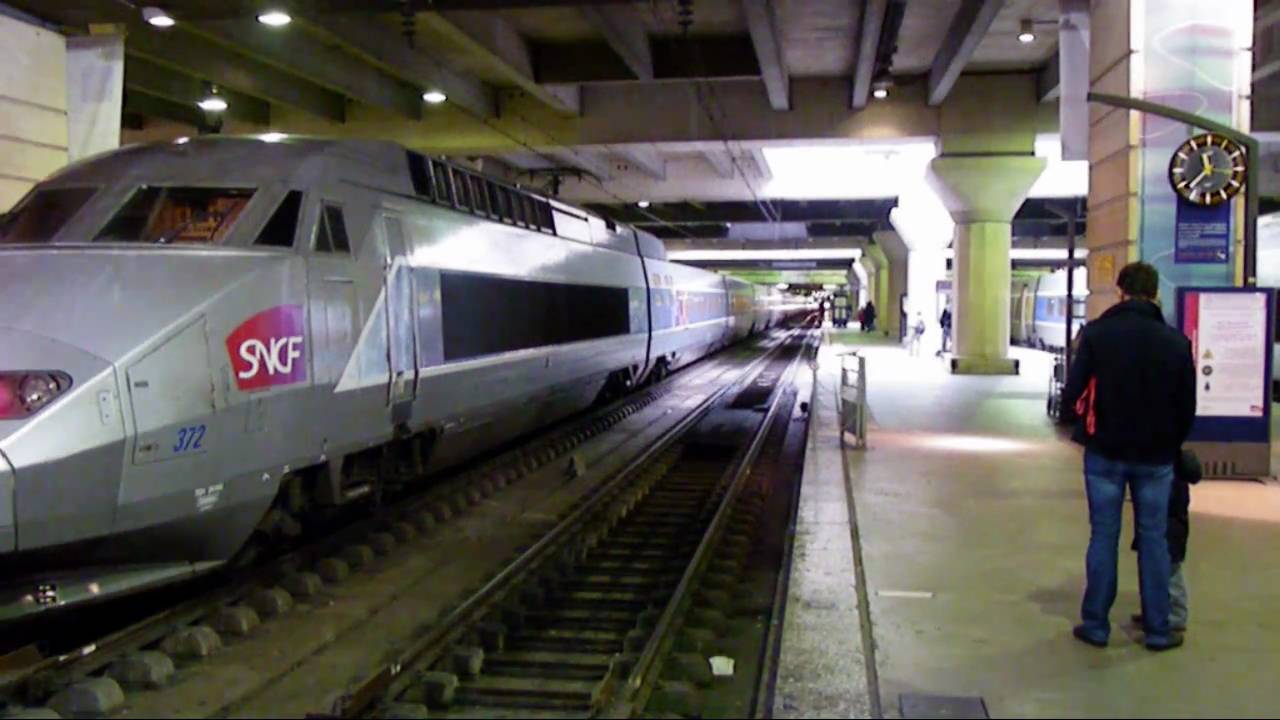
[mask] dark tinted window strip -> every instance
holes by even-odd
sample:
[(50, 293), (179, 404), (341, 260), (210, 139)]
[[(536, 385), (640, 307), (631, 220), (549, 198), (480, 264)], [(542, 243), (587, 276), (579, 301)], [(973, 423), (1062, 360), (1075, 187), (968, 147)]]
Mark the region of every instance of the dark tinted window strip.
[(414, 192), (419, 198), (481, 216), (528, 227), (556, 236), (552, 207), (547, 201), (504, 186), (500, 183), (427, 158), (412, 151), (406, 153)]
[(519, 280), (466, 273), (441, 272), (441, 310), (444, 360), (448, 362), (512, 351), (622, 335), (632, 332), (628, 288), (621, 288)]

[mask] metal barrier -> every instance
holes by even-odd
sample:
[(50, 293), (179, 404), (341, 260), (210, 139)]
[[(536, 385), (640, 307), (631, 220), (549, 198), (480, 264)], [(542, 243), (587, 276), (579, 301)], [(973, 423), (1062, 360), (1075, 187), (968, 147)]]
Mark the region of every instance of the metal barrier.
[(840, 354), (841, 364), (839, 394), (839, 410), (842, 433), (842, 442), (844, 442), (844, 433), (852, 434), (855, 438), (854, 449), (865, 449), (867, 445), (867, 419), (866, 360), (858, 351)]

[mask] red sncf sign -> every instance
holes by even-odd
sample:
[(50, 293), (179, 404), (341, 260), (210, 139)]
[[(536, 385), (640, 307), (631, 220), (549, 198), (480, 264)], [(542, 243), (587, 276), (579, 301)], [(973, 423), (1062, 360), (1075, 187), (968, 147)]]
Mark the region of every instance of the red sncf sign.
[(226, 337), (226, 346), (237, 386), (242, 391), (251, 391), (300, 382), (306, 379), (304, 312), (300, 305), (280, 305), (260, 312), (247, 319)]

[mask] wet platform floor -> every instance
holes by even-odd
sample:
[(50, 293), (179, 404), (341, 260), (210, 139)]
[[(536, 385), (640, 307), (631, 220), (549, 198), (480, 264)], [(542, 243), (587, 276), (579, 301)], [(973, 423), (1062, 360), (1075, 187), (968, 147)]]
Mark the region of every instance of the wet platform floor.
[[(897, 716), (903, 695), (921, 694), (981, 698), (992, 717), (1120, 717), (1275, 716), (1280, 710), (1280, 614), (1280, 568), (1274, 559), (1280, 545), (1280, 485), (1209, 480), (1194, 488), (1187, 574), (1192, 614), (1185, 647), (1161, 655), (1147, 652), (1127, 617), (1138, 609), (1136, 556), (1126, 550), (1133, 526), (1126, 511), (1111, 647), (1099, 651), (1072, 640), (1083, 585), (1088, 526), (1079, 450), (1044, 414), (1051, 356), (1014, 349), (1024, 368), (1018, 377), (956, 377), (938, 357), (911, 358), (899, 347), (837, 331), (823, 350), (810, 448), (820, 456), (808, 458), (775, 710), (780, 718), (872, 713), (877, 701), (886, 716)], [(869, 358), (870, 447), (865, 451), (839, 450), (833, 404), (839, 353), (855, 346)], [(849, 509), (842, 496), (852, 498), (869, 607), (869, 622), (849, 628), (856, 584), (854, 544), (851, 538)], [(874, 640), (874, 662), (867, 673), (865, 635)], [(829, 632), (804, 632), (817, 623)]]

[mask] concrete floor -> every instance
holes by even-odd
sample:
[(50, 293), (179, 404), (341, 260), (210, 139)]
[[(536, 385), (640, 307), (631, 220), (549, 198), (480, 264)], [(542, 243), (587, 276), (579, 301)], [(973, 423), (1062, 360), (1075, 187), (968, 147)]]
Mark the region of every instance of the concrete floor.
[[(832, 342), (861, 344), (867, 356), (872, 420), (870, 449), (847, 455), (867, 582), (881, 701), (886, 715), (897, 715), (902, 692), (983, 697), (992, 717), (1274, 716), (1280, 712), (1280, 613), (1280, 566), (1272, 556), (1280, 545), (1280, 485), (1209, 480), (1194, 488), (1188, 570), (1192, 617), (1185, 647), (1162, 655), (1146, 652), (1126, 618), (1138, 609), (1135, 553), (1121, 552), (1119, 598), (1114, 609), (1111, 647), (1100, 651), (1075, 642), (1069, 633), (1078, 616), (1088, 529), (1080, 453), (1046, 418), (1045, 401), (1051, 360), (1047, 354), (1014, 350), (1024, 360), (1021, 377), (951, 377), (940, 358), (909, 358), (899, 346), (865, 342), (854, 333), (832, 333)], [(1131, 518), (1127, 516), (1123, 538), (1132, 537)]]

